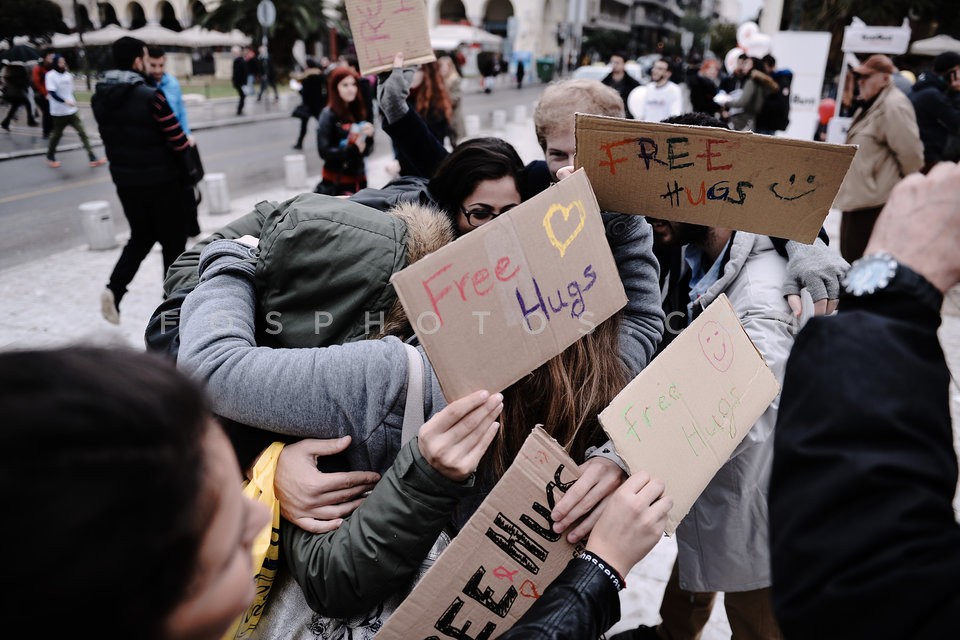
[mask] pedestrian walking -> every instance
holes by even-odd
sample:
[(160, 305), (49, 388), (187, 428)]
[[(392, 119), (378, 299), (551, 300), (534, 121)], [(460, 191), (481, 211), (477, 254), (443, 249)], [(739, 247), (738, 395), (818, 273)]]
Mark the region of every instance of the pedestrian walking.
[(525, 66), (523, 60), (518, 58), (516, 66), (516, 80), (518, 89), (522, 89), (523, 80), (525, 75)]
[(238, 46), (234, 46), (231, 51), (234, 55), (232, 66), (231, 82), (239, 97), (236, 115), (240, 117), (243, 113), (247, 92), (247, 65), (245, 57), (242, 54), (242, 49)]
[(296, 142), (293, 148), (301, 151), (310, 118), (319, 118), (320, 114), (327, 102), (326, 87), (327, 80), (317, 60), (309, 57), (306, 62), (307, 68), (299, 78), (301, 84), (300, 93), (302, 101), (293, 114), (300, 119), (300, 131)]
[(101, 166), (107, 162), (104, 158), (98, 158), (93, 150), (87, 134), (78, 113), (78, 109), (74, 94), (74, 85), (72, 76), (69, 72), (65, 59), (59, 55), (55, 55), (53, 68), (47, 72), (44, 79), (53, 123), (47, 151), (47, 164), (52, 168), (59, 168), (61, 164), (55, 157), (58, 144), (66, 127), (71, 126), (76, 130), (88, 155), (90, 167), (96, 167)]
[(3, 70), (3, 96), (10, 106), (5, 118), (0, 123), (0, 127), (7, 131), (18, 110), (23, 107), (27, 114), (29, 126), (38, 126), (28, 96), (30, 83), (25, 66), (21, 64), (7, 64)]
[(260, 72), (260, 86), (257, 101), (260, 102), (268, 86), (273, 89), (275, 102), (279, 102), (279, 96), (275, 80), (275, 73), (268, 52), (267, 47), (262, 45), (259, 49), (259, 55), (256, 62)]
[(45, 77), (47, 73), (53, 66), (54, 52), (48, 50), (39, 63), (35, 65), (31, 72), (31, 81), (34, 92), (34, 101), (41, 116), (42, 135), (43, 139), (48, 139), (52, 129), (52, 121), (45, 83)]
[(860, 146), (833, 205), (842, 211), (840, 234), (840, 250), (845, 260), (852, 262), (862, 256), (876, 221), (894, 186), (905, 176), (921, 169), (924, 163), (923, 148), (914, 108), (910, 101), (890, 80), (895, 68), (889, 57), (878, 53), (869, 57), (861, 64), (851, 70), (860, 94), (845, 142)]
[(146, 48), (143, 42), (131, 37), (122, 37), (113, 44), (113, 59), (118, 68), (107, 72), (97, 85), (91, 103), (110, 162), (111, 175), (130, 228), (130, 238), (119, 258), (101, 295), (101, 312), (107, 321), (118, 325), (120, 319), (119, 304), (141, 263), (156, 242), (162, 246), (164, 273), (185, 248), (186, 235), (184, 221), (185, 152), (190, 145), (162, 91), (146, 84), (144, 76)]
[[(189, 126), (187, 112), (183, 99), (181, 87), (177, 79), (170, 74), (165, 72), (165, 51), (158, 47), (148, 47), (148, 55), (145, 61), (148, 80), (151, 84), (162, 91), (170, 107), (178, 121), (191, 146), (197, 147)], [(200, 232), (198, 217), (198, 200), (194, 185), (188, 181), (184, 186), (184, 220), (187, 236), (192, 237), (198, 236)], [(200, 152), (194, 150), (198, 158)]]

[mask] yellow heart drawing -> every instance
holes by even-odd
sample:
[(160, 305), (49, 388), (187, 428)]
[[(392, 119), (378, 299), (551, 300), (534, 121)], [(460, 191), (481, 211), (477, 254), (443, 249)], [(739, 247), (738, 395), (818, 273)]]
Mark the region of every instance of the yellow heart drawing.
[[(543, 224), (548, 238), (553, 246), (559, 250), (561, 257), (563, 257), (566, 250), (582, 230), (585, 224), (586, 216), (585, 210), (581, 201), (577, 200), (572, 202), (567, 206), (556, 204), (552, 205), (547, 212), (543, 220)], [(571, 211), (575, 207), (579, 213), (579, 224), (573, 231), (571, 235), (561, 242), (557, 238), (552, 227), (551, 220), (555, 213), (560, 212), (565, 221), (570, 219)]]

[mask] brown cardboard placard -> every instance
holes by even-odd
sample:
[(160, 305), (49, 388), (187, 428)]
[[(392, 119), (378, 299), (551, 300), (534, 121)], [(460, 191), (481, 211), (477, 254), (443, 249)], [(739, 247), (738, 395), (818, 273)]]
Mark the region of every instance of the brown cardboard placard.
[(836, 145), (706, 127), (676, 125), (576, 114), (576, 166), (585, 168), (602, 209), (710, 226), (735, 229), (812, 243), (820, 230), (856, 152), (856, 145)]
[(445, 396), (452, 401), (481, 388), (494, 392), (503, 390), (568, 347), (625, 305), (626, 297), (607, 239), (597, 203), (584, 172), (579, 171), (533, 198), (393, 275), (391, 280), (436, 373)]
[(722, 294), (633, 380), (621, 392), (599, 416), (602, 425), (631, 471), (644, 470), (665, 483), (667, 493), (675, 503), (668, 516), (667, 532), (672, 533), (712, 478), (725, 463), (752, 426), (779, 393), (779, 383), (742, 327), (726, 295)]
[(364, 75), (392, 69), (395, 54), (401, 51), (404, 55), (404, 66), (410, 66), (437, 60), (431, 47), (425, 2), (415, 0), (345, 0), (348, 19), (356, 48), (360, 73)]
[(579, 469), (554, 439), (538, 426), (529, 435), (516, 459), (468, 522), (394, 613), (376, 636), (377, 640), (407, 640), (413, 638), (496, 638), (510, 628), (582, 549), (567, 542), (566, 535), (552, 533), (550, 513), (555, 503), (580, 475)]

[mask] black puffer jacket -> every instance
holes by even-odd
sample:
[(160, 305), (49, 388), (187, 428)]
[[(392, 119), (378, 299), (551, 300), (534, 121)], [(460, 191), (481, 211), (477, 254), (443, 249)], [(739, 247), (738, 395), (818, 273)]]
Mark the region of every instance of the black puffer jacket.
[(929, 163), (941, 161), (948, 134), (960, 134), (960, 111), (946, 95), (946, 82), (937, 74), (926, 72), (921, 75), (908, 97), (913, 105), (915, 112), (921, 140), (924, 147), (924, 162)]
[(114, 71), (108, 71), (102, 81), (98, 82), (91, 104), (105, 148), (113, 181), (119, 187), (155, 186), (180, 182), (182, 171), (181, 159), (178, 153), (169, 147), (166, 137), (153, 115), (153, 102), (158, 90), (147, 85), (143, 77), (131, 71)]

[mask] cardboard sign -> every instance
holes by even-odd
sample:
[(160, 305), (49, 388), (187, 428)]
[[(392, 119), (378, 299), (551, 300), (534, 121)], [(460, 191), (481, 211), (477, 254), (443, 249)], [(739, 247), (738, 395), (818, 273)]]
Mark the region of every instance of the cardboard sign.
[(606, 236), (599, 209), (585, 174), (581, 171), (392, 276), (391, 282), (432, 364), (446, 397), (452, 401), (479, 389), (499, 392), (558, 354), (625, 305), (626, 297)]
[(558, 444), (537, 426), (527, 438), (517, 458), (465, 526), (394, 613), (376, 636), (378, 640), (465, 638), (492, 640), (510, 628), (582, 549), (567, 542), (565, 535), (552, 533), (550, 513), (554, 505), (580, 475), (579, 469)]
[(813, 243), (856, 152), (856, 147), (774, 137), (716, 128), (664, 124), (576, 114), (576, 165), (585, 168), (602, 209), (717, 227), (730, 228)]
[(598, 417), (630, 471), (644, 470), (665, 483), (667, 495), (673, 497), (674, 505), (668, 516), (667, 532), (672, 533), (712, 478), (723, 465), (779, 392), (779, 383), (743, 329), (727, 297), (722, 294), (624, 389)]
[(430, 44), (425, 2), (416, 0), (346, 0), (345, 3), (349, 22), (357, 52), (358, 62), (361, 76), (391, 69), (396, 52), (403, 52), (405, 67), (437, 60)]

